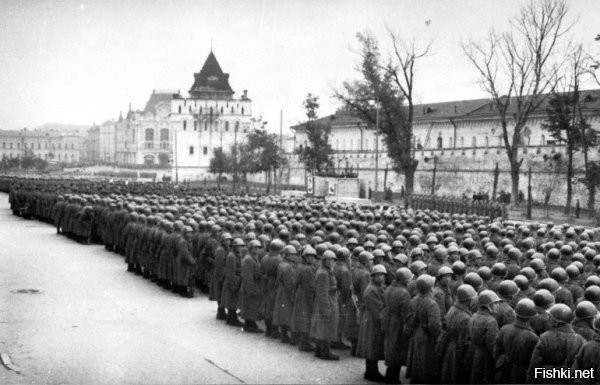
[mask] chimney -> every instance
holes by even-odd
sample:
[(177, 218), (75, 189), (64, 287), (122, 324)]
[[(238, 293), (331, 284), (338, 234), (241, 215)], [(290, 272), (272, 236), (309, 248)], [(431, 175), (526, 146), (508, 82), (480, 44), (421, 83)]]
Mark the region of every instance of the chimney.
[(247, 92), (248, 92), (247, 90), (243, 90), (243, 99), (247, 99)]

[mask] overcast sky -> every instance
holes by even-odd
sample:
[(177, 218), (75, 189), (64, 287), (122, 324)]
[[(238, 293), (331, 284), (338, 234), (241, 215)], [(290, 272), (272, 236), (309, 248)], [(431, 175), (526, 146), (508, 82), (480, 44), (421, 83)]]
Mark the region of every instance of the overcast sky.
[[(331, 97), (333, 87), (357, 76), (354, 68), (358, 61), (355, 33), (369, 29), (380, 39), (384, 54), (387, 49), (386, 25), (403, 36), (423, 42), (433, 41), (432, 52), (418, 67), (415, 89), (420, 103), (486, 97), (477, 83), (476, 74), (461, 52), (460, 42), (471, 37), (480, 38), (493, 26), (502, 31), (511, 16), (517, 12), (522, 2), (517, 0), (261, 0), (148, 0), (44, 1), (0, 0), (0, 130), (37, 126), (47, 122), (82, 124), (100, 123), (126, 112), (129, 103), (136, 109), (142, 109), (153, 89), (177, 89), (186, 95), (193, 82), (193, 73), (199, 71), (212, 46), (222, 69), (230, 75), (230, 83), (238, 96), (247, 88), (255, 115), (263, 114), (272, 130), (279, 129), (279, 111), (283, 110), (284, 129), (303, 120), (302, 102), (308, 92), (319, 95), (322, 103), (320, 115), (332, 113), (338, 105)], [(573, 40), (587, 44), (593, 52), (600, 53), (600, 44), (592, 40), (599, 32), (600, 0), (569, 0), (571, 16), (580, 18), (572, 32)]]

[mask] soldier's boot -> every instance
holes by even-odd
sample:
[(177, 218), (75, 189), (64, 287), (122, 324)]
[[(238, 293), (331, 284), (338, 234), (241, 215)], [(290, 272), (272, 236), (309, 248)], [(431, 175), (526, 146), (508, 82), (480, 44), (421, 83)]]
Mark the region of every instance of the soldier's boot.
[(193, 286), (184, 286), (184, 297), (187, 298), (193, 298), (194, 296), (194, 290)]
[(277, 326), (272, 325), (272, 319), (271, 322), (271, 332), (270, 337), (275, 339), (279, 339), (280, 338), (280, 334), (279, 330)]
[(134, 264), (134, 271), (136, 275), (140, 275), (142, 274), (142, 270), (140, 265), (136, 264)]
[(143, 278), (148, 279), (150, 279), (150, 272), (146, 269), (144, 269), (142, 274)]
[(315, 349), (311, 344), (310, 342), (308, 333), (298, 333), (300, 342), (299, 345), (299, 350), (302, 351), (310, 352), (315, 351)]
[(218, 307), (217, 314), (216, 318), (219, 320), (225, 320), (227, 319), (227, 315), (224, 308), (220, 307)]
[(261, 333), (264, 331), (263, 330), (259, 328), (255, 321), (250, 320), (246, 320), (245, 323), (245, 325), (243, 331), (249, 333)]
[(377, 360), (368, 360), (367, 358), (366, 363), (366, 370), (364, 374), (364, 379), (371, 381), (378, 382), (384, 382), (386, 378), (379, 372), (378, 367)]
[(266, 326), (265, 335), (266, 337), (270, 337), (272, 333), (273, 330), (272, 325), (272, 320), (270, 319), (265, 319), (265, 328)]
[(400, 372), (401, 368), (398, 366), (399, 367), (393, 366), (388, 366), (386, 370), (385, 378), (385, 382), (388, 384), (401, 384), (400, 377)]
[(227, 324), (233, 326), (240, 327), (238, 326), (243, 326), (243, 324), (238, 318), (236, 313), (236, 309), (229, 309), (227, 310), (228, 314), (228, 319)]
[(329, 343), (328, 341), (320, 340), (319, 342), (321, 346), (320, 356), (318, 356), (319, 358), (327, 360), (339, 360), (339, 356), (335, 355), (336, 354), (331, 353)]
[(133, 264), (129, 263), (128, 262), (127, 270), (128, 272), (132, 272), (134, 271), (134, 267)]
[(291, 341), (287, 332), (287, 326), (280, 326), (279, 329), (280, 335), (280, 339), (281, 343), (290, 343), (290, 341)]
[(294, 346), (298, 345), (299, 341), (299, 337), (298, 333), (294, 332), (291, 332), (291, 335), (290, 344)]
[(357, 340), (356, 338), (352, 338), (350, 339), (351, 343), (351, 355), (356, 357), (357, 353)]

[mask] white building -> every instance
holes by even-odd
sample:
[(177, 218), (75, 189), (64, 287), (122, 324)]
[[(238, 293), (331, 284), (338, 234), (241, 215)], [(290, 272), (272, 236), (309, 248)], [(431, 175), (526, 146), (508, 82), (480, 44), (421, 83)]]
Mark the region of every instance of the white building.
[(220, 147), (227, 152), (231, 146), (244, 140), (251, 127), (252, 111), (252, 102), (248, 97), (246, 89), (239, 98), (234, 98), (234, 92), (229, 84), (229, 74), (223, 72), (212, 50), (206, 60), (200, 72), (193, 75), (195, 79), (187, 98), (175, 94), (170, 104), (170, 124), (174, 133), (173, 146), (173, 178), (178, 181), (212, 179), (216, 177), (208, 172), (209, 163), (213, 155), (213, 150)]

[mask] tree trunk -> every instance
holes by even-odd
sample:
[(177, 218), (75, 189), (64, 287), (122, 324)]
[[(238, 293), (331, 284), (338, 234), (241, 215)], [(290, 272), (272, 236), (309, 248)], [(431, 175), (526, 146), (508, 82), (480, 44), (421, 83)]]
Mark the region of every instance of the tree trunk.
[(570, 145), (567, 149), (568, 153), (567, 177), (567, 193), (565, 209), (565, 214), (568, 215), (570, 214), (571, 205), (572, 201), (572, 191), (573, 169), (573, 150)]
[(413, 193), (414, 187), (414, 179), (415, 175), (416, 167), (408, 167), (405, 171), (405, 192), (407, 196), (411, 195)]
[(270, 193), (271, 181), (271, 176), (270, 169), (266, 171), (266, 177), (267, 181), (266, 194), (268, 194)]
[(519, 190), (519, 183), (520, 169), (521, 163), (515, 159), (511, 159), (510, 162), (511, 187), (511, 202), (515, 203), (518, 196)]
[(218, 177), (217, 184), (218, 189), (220, 189), (220, 185), (221, 181), (222, 173), (218, 173)]
[(588, 188), (588, 200), (587, 204), (588, 208), (589, 209), (593, 211), (595, 210), (595, 200), (596, 186), (593, 184), (591, 184)]

